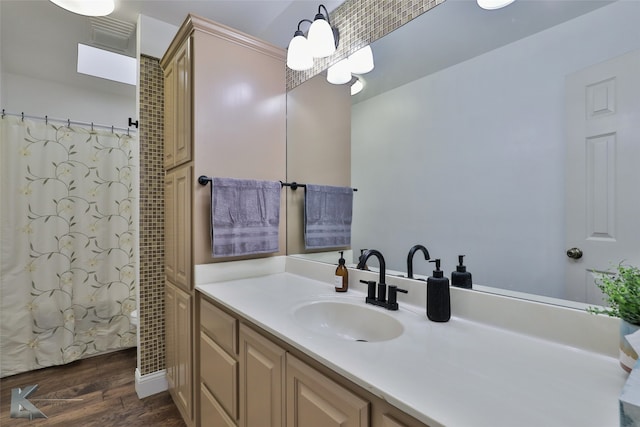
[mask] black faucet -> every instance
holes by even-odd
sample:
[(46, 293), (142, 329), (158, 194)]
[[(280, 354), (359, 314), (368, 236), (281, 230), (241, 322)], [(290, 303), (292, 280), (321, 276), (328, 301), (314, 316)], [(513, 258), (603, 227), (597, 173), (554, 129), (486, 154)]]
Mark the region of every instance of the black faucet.
[(407, 261), (407, 277), (411, 279), (413, 278), (413, 258), (415, 254), (418, 250), (422, 251), (426, 260), (430, 260), (430, 256), (428, 250), (422, 245), (413, 245), (408, 254)]
[(380, 251), (373, 249), (368, 249), (363, 252), (359, 259), (357, 269), (363, 269), (368, 258), (373, 255), (377, 257), (379, 262), (379, 282), (377, 286), (377, 298), (376, 295), (376, 281), (359, 281), (368, 285), (368, 292), (365, 301), (367, 303), (383, 307), (390, 310), (397, 310), (398, 306), (396, 298), (398, 292), (408, 293), (406, 290), (397, 288), (394, 284), (389, 286), (389, 300), (386, 299), (386, 288), (385, 279), (386, 267), (384, 257)]

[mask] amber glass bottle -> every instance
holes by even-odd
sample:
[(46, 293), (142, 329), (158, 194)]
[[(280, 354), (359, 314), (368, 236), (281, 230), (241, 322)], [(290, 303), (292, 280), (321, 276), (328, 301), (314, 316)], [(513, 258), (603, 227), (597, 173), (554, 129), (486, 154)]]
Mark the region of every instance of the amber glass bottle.
[(348, 270), (345, 265), (345, 260), (343, 257), (343, 251), (341, 251), (340, 256), (339, 263), (336, 269), (334, 278), (335, 288), (336, 292), (346, 292), (348, 289)]

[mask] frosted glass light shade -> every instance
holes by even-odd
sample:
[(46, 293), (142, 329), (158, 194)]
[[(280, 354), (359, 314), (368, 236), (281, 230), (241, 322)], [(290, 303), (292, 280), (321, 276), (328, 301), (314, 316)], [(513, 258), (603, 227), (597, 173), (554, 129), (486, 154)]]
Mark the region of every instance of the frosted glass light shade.
[(368, 44), (348, 57), (351, 71), (354, 74), (364, 74), (369, 72), (373, 70), (374, 66), (373, 54), (370, 46)]
[(302, 35), (297, 35), (290, 41), (287, 52), (287, 65), (290, 69), (300, 71), (306, 70), (312, 68), (313, 64), (313, 57), (312, 57), (308, 40)]
[(327, 71), (327, 82), (334, 84), (344, 84), (349, 82), (352, 77), (349, 65), (348, 59), (344, 59), (331, 66)]
[(327, 57), (333, 54), (336, 49), (333, 31), (328, 22), (320, 15), (316, 15), (316, 18), (309, 29), (308, 34), (308, 39), (311, 50), (311, 53), (314, 58), (320, 58)]
[(477, 0), (477, 4), (482, 8), (484, 9), (491, 10), (502, 8), (507, 6), (513, 2), (515, 0)]
[(53, 3), (71, 12), (82, 15), (89, 16), (106, 16), (113, 12), (115, 5), (114, 0), (49, 0)]
[(352, 96), (355, 95), (361, 91), (364, 87), (364, 85), (360, 79), (356, 79), (354, 83), (351, 86), (350, 91)]

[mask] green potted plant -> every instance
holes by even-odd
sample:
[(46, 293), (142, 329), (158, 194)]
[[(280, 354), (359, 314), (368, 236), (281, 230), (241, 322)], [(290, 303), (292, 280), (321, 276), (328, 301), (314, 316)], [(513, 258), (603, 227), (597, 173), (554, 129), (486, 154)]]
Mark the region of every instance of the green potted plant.
[(640, 328), (640, 271), (638, 267), (620, 264), (616, 267), (616, 273), (603, 273), (596, 280), (596, 284), (605, 296), (606, 307), (589, 307), (588, 311), (592, 313), (609, 315), (621, 319), (620, 335), (620, 363), (625, 370), (630, 372), (639, 356), (628, 343), (625, 336), (634, 332)]

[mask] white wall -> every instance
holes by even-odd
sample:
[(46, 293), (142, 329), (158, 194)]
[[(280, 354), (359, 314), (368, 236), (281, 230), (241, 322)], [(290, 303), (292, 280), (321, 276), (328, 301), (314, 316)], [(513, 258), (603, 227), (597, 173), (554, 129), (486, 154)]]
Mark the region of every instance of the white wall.
[[(474, 283), (562, 298), (566, 257), (564, 243), (564, 75), (640, 47), (637, 25), (640, 14), (640, 3), (622, 1), (421, 79), (358, 104), (352, 108), (352, 185), (360, 189), (354, 201), (353, 248), (381, 248), (390, 268), (406, 271), (406, 258), (410, 247), (421, 242), (428, 248), (432, 258), (442, 258), (446, 275), (455, 269), (458, 254), (467, 254), (466, 263), (474, 278)], [(433, 268), (417, 255), (414, 264), (414, 273), (429, 274)]]
[(163, 56), (172, 40), (177, 32), (178, 27), (144, 15), (139, 15), (137, 26), (138, 35), (137, 39), (138, 43), (137, 53), (146, 55), (160, 59)]
[[(37, 116), (47, 116), (55, 118), (109, 125), (126, 128), (130, 117), (137, 121), (138, 114), (137, 87), (83, 75), (73, 76), (78, 85), (64, 84), (53, 79), (48, 80), (4, 72), (0, 76), (2, 96), (2, 108), (13, 113), (23, 112), (28, 115)], [(160, 59), (177, 30), (177, 27), (142, 15), (138, 21), (138, 52)], [(46, 67), (46, 63), (41, 64)]]
[[(28, 115), (66, 119), (70, 119), (74, 121), (93, 122), (97, 124), (112, 125), (119, 127), (126, 128), (128, 124), (128, 117), (136, 117), (135, 112), (136, 86), (129, 86), (124, 89), (120, 87), (119, 93), (112, 93), (81, 88), (15, 74), (2, 73), (4, 95), (3, 100), (3, 108), (10, 112), (17, 113), (23, 112)], [(116, 85), (126, 86), (121, 83), (112, 83)], [(87, 78), (98, 78), (85, 76)]]

